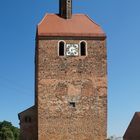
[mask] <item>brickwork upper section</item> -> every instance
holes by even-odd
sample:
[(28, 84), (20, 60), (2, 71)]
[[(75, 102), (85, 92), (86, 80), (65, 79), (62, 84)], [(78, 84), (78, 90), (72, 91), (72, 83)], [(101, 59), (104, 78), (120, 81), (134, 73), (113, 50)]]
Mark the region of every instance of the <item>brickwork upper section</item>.
[(47, 14), (39, 24), (38, 26), (37, 33), (38, 36), (62, 36), (83, 37), (106, 37), (105, 33), (103, 31), (100, 26), (93, 21), (86, 15), (82, 14), (78, 14), (72, 15), (72, 18), (70, 19), (65, 19), (59, 16), (60, 15), (52, 14)]

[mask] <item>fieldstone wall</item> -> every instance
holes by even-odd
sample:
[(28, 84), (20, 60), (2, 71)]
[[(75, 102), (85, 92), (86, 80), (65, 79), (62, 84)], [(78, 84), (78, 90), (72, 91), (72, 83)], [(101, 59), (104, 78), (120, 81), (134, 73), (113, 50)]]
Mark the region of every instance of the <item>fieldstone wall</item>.
[[(38, 140), (106, 140), (107, 124), (107, 66), (106, 45), (106, 41), (102, 39), (103, 40), (99, 40), (93, 39), (85, 40), (87, 43), (87, 56), (69, 57), (62, 56), (58, 56), (58, 39), (54, 40), (49, 40), (39, 40), (36, 49), (36, 101), (38, 108)], [(69, 39), (71, 40), (65, 40), (66, 43), (73, 43), (78, 44), (81, 40)], [(75, 107), (70, 104), (75, 102)]]

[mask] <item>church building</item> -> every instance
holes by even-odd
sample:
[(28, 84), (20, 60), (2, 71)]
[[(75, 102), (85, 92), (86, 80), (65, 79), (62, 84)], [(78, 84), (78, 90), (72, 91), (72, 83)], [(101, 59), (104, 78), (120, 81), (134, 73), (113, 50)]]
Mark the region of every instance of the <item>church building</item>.
[(36, 39), (35, 62), (35, 105), (19, 114), (20, 126), (21, 131), (20, 140), (105, 140), (107, 136), (107, 63), (106, 40), (106, 35), (98, 24), (95, 23), (91, 18), (84, 14), (72, 14), (72, 0), (59, 0), (59, 14), (47, 14), (37, 26)]

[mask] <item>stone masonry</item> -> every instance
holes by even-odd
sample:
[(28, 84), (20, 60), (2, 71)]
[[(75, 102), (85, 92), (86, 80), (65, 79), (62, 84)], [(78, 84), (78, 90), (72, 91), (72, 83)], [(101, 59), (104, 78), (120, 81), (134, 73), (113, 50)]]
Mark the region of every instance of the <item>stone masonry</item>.
[[(106, 43), (105, 39), (101, 40), (91, 39), (86, 40), (87, 44), (87, 56), (75, 57), (62, 57), (58, 56), (58, 42), (61, 38), (59, 40), (54, 38), (55, 39), (50, 39), (38, 40), (38, 44), (36, 48), (36, 62), (37, 74), (36, 78), (37, 84), (37, 93), (38, 115), (38, 140), (105, 140), (106, 136), (107, 124), (107, 68), (106, 62), (107, 58), (106, 53)], [(78, 43), (82, 40), (77, 40), (73, 38), (72, 39), (64, 40), (68, 43)], [(71, 107), (70, 102), (75, 102), (75, 107)]]

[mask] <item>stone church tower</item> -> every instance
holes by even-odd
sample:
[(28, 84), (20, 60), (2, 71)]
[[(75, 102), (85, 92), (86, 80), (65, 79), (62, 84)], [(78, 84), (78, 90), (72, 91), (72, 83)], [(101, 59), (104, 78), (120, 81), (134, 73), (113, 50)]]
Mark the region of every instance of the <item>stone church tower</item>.
[(72, 0), (60, 0), (59, 14), (47, 14), (38, 25), (36, 37), (35, 71), (35, 105), (19, 114), (21, 133), (21, 140), (105, 140), (107, 131), (107, 64), (106, 41), (106, 36), (99, 25), (97, 24), (86, 15), (82, 14), (72, 14)]

